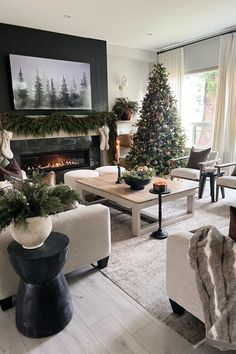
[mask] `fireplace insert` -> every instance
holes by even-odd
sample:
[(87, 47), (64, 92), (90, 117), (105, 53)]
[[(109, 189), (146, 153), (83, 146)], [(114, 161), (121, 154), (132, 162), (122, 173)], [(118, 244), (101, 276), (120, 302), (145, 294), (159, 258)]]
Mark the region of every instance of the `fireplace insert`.
[(89, 149), (79, 149), (81, 150), (55, 152), (34, 154), (26, 155), (21, 155), (20, 160), (21, 168), (27, 172), (31, 172), (35, 170), (43, 171), (58, 170), (62, 170), (74, 168), (88, 167), (90, 159), (89, 158)]
[(12, 150), (22, 170), (25, 170), (28, 175), (29, 175), (36, 170), (44, 172), (55, 171), (57, 183), (63, 182), (64, 173), (70, 170), (83, 168), (94, 169), (100, 166), (100, 148), (99, 150), (100, 143), (99, 136), (94, 136), (63, 137), (49, 138), (33, 139), (11, 140), (11, 146)]

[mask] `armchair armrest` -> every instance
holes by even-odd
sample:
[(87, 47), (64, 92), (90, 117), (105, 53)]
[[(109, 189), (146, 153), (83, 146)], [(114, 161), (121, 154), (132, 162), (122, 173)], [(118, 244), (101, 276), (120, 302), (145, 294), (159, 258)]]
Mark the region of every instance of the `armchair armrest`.
[(180, 157), (176, 158), (173, 158), (169, 160), (169, 163), (172, 170), (174, 168), (174, 164), (179, 161), (185, 160), (185, 159), (189, 158), (189, 155)]
[[(217, 163), (217, 162), (221, 160), (219, 159), (214, 159), (212, 160), (207, 160), (203, 162), (200, 162), (199, 165), (205, 166), (209, 164)], [(218, 164), (214, 167), (219, 166)]]
[(217, 168), (217, 175), (219, 176), (221, 172), (221, 168), (229, 167), (232, 166), (236, 165), (236, 162), (228, 162), (230, 163), (218, 164), (213, 167)]
[(219, 164), (214, 167), (218, 168), (221, 168), (228, 167), (236, 165), (236, 162), (231, 162), (229, 163)]

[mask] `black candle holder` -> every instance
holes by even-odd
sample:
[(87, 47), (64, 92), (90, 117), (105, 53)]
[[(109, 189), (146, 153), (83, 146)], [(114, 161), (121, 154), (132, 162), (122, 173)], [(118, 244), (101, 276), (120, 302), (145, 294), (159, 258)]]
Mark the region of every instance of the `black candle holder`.
[(118, 177), (116, 181), (116, 184), (121, 184), (122, 183), (121, 180), (121, 168), (119, 163), (117, 163), (118, 173)]
[(152, 188), (148, 191), (153, 194), (157, 194), (158, 196), (159, 211), (158, 215), (159, 214), (158, 218), (159, 224), (158, 230), (154, 231), (150, 236), (157, 239), (164, 239), (168, 237), (168, 233), (166, 231), (162, 230), (162, 196), (163, 194), (167, 194), (171, 193), (171, 190), (167, 188), (165, 191), (157, 191)]

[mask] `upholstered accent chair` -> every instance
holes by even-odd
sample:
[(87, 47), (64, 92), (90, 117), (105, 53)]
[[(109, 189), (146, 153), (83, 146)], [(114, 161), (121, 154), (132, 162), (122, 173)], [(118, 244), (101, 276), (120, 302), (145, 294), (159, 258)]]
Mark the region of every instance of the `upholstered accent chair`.
[[(236, 189), (236, 162), (231, 162), (229, 163), (219, 164), (215, 166), (217, 169), (217, 175), (218, 177), (216, 183), (216, 201), (218, 201), (219, 193), (219, 189), (221, 188), (225, 188)], [(220, 177), (223, 168), (233, 167), (231, 166), (234, 166), (233, 173), (232, 171), (231, 175), (225, 176)], [(224, 198), (224, 193), (222, 195)]]
[(214, 167), (214, 165), (217, 165), (219, 161), (218, 156), (218, 152), (216, 151), (210, 151), (209, 155), (207, 159), (208, 160), (202, 161), (197, 163), (197, 166), (192, 167), (188, 167), (187, 168), (188, 164), (186, 164), (186, 167), (179, 167), (175, 168), (177, 162), (184, 161), (184, 160), (189, 161), (189, 155), (188, 155), (181, 157), (172, 159), (169, 161), (170, 165), (170, 171), (171, 179), (176, 178), (191, 180), (199, 182), (199, 186), (201, 182), (201, 174), (205, 168)]

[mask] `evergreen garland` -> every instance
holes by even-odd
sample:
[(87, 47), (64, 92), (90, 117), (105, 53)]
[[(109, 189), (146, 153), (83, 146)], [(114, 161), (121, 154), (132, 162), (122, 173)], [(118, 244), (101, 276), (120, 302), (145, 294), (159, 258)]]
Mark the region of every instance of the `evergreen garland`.
[(117, 134), (117, 128), (116, 124), (117, 116), (112, 112), (93, 112), (86, 116), (78, 117), (61, 112), (55, 112), (44, 116), (25, 116), (13, 113), (0, 113), (0, 130), (3, 129), (13, 132), (16, 136), (25, 136), (42, 137), (56, 133), (58, 134), (60, 131), (64, 131), (71, 135), (86, 134), (99, 128), (104, 125), (108, 126), (110, 130), (109, 137), (110, 142), (109, 159), (112, 161), (115, 157), (115, 142)]
[(149, 80), (148, 91), (144, 98), (140, 116), (141, 120), (137, 123), (138, 131), (134, 134), (132, 146), (127, 158), (128, 165), (132, 168), (134, 168), (141, 165), (153, 168), (156, 172), (157, 175), (167, 175), (169, 172), (169, 160), (180, 156), (183, 154), (185, 146), (185, 136), (182, 130), (181, 125), (176, 106), (176, 101), (173, 96), (169, 85), (167, 81), (168, 77), (166, 70), (162, 64), (156, 64), (149, 76)]
[(115, 122), (117, 118), (114, 113), (110, 112), (91, 112), (88, 116), (82, 117), (77, 117), (61, 112), (57, 112), (42, 116), (24, 116), (19, 114), (11, 113), (0, 113), (0, 122), (1, 128), (10, 131), (19, 136), (28, 136), (41, 137), (46, 135), (50, 135), (54, 133), (59, 133), (60, 129), (70, 134), (74, 134), (76, 135), (80, 133), (88, 134), (89, 131), (94, 130), (103, 126), (104, 125), (109, 125), (110, 130), (114, 130), (116, 125)]

